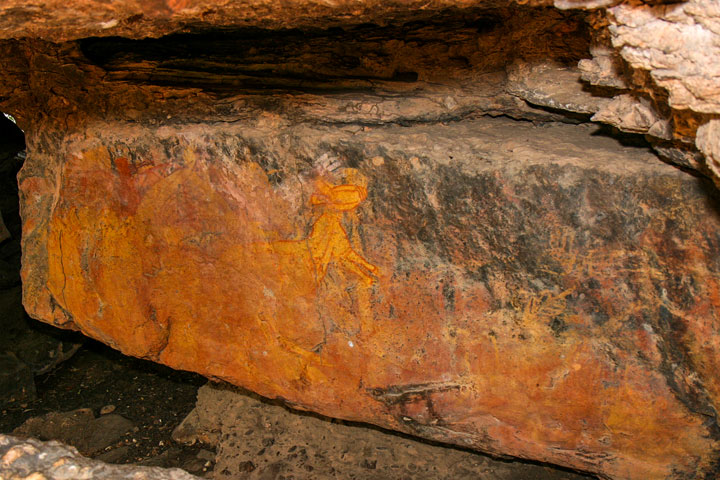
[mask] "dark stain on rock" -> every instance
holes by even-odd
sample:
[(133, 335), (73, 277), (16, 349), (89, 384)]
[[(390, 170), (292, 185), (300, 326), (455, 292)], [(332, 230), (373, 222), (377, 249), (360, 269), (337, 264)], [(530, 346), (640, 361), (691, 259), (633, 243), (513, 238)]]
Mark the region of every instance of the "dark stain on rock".
[(561, 316), (556, 316), (550, 321), (549, 325), (555, 336), (558, 337), (563, 333), (569, 329), (567, 324)]
[(447, 280), (443, 283), (442, 292), (444, 300), (444, 304), (446, 311), (450, 312), (454, 312), (455, 308), (455, 287)]
[(382, 216), (393, 219), (396, 223), (396, 232), (401, 236), (409, 240), (416, 240), (421, 242), (431, 251), (435, 251), (437, 247), (437, 226), (436, 211), (429, 203), (422, 184), (419, 179), (403, 171), (393, 162), (386, 162), (386, 174), (382, 181), (376, 182), (370, 192), (376, 215)]
[(590, 315), (594, 324), (597, 326), (603, 326), (609, 321), (610, 317), (606, 312), (600, 311), (594, 311)]
[(678, 400), (692, 412), (703, 415), (704, 423), (712, 438), (720, 441), (720, 427), (717, 420), (717, 414), (710, 396), (699, 378), (691, 372), (697, 371), (693, 364), (692, 358), (683, 341), (686, 329), (681, 319), (672, 314), (666, 306), (662, 305), (657, 310), (655, 326), (662, 340), (658, 345), (662, 360), (659, 370), (665, 378), (668, 385)]

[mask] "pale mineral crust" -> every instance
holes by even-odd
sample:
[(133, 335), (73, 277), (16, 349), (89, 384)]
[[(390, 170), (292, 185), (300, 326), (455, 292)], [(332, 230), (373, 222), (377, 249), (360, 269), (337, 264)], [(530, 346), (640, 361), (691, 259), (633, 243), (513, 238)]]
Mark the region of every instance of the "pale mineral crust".
[(602, 7), (607, 7), (618, 4), (622, 0), (554, 0), (553, 5), (561, 9), (571, 9), (575, 8), (592, 9), (596, 9)]
[(704, 154), (707, 161), (707, 165), (716, 176), (720, 177), (720, 120), (712, 120), (699, 128), (697, 133), (696, 144), (699, 150)]
[(609, 87), (621, 90), (625, 90), (630, 88), (629, 83), (625, 77), (624, 64), (615, 50), (604, 45), (600, 44), (590, 46), (590, 53), (593, 58), (580, 60), (578, 67), (581, 72), (581, 78), (590, 84), (602, 87)]
[(613, 45), (630, 65), (650, 72), (653, 81), (669, 93), (668, 104), (675, 109), (687, 109), (701, 113), (720, 113), (720, 44), (718, 40), (720, 33), (720, 5), (712, 0), (691, 0), (672, 4), (644, 5), (639, 2), (627, 2), (610, 9), (610, 32)]
[[(663, 139), (674, 138), (677, 143), (686, 143), (692, 148), (698, 128), (720, 114), (720, 5), (712, 0), (692, 0), (676, 2), (627, 0), (623, 2), (607, 2), (607, 13), (602, 15), (600, 23), (607, 27), (598, 35), (627, 63), (627, 67), (618, 69), (614, 59), (603, 54), (596, 55), (594, 64), (584, 61), (579, 65), (585, 69), (584, 78), (594, 84), (607, 85), (614, 83), (621, 89), (623, 84), (635, 91), (635, 97), (644, 97), (635, 102), (634, 110), (649, 109), (664, 122), (660, 135), (648, 130), (649, 135)], [(633, 122), (629, 115), (609, 115), (595, 119), (615, 125), (622, 130), (638, 132), (643, 128), (643, 121)], [(589, 0), (555, 2), (563, 8), (585, 8), (596, 7), (598, 2)], [(706, 156), (707, 161), (699, 168), (714, 177), (716, 184), (720, 181), (712, 158)], [(672, 162), (679, 153), (676, 148), (667, 156), (668, 146), (651, 139), (658, 147), (658, 153)], [(679, 147), (680, 151), (687, 149), (687, 145)], [(640, 116), (647, 119), (647, 113)], [(618, 70), (626, 70), (618, 75)]]
[(74, 448), (56, 441), (42, 442), (32, 439), (26, 439), (0, 434), (0, 477), (4, 480), (80, 480), (84, 479), (101, 480), (195, 480), (199, 478), (179, 469), (166, 469), (154, 467), (142, 467), (131, 465), (111, 465), (84, 457)]

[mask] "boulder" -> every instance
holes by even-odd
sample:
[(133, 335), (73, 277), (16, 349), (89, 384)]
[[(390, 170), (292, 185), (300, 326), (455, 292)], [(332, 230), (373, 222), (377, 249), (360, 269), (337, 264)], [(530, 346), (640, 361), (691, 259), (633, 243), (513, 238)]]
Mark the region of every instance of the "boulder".
[(76, 449), (55, 441), (43, 442), (33, 439), (21, 439), (16, 437), (0, 434), (0, 475), (3, 479), (14, 480), (28, 479), (39, 480), (61, 480), (83, 478), (99, 480), (195, 480), (199, 478), (177, 468), (169, 469), (128, 465), (112, 465), (83, 457)]
[[(628, 2), (598, 0), (434, 1), (427, 2), (214, 0), (131, 3), (84, 0), (61, 6), (50, 0), (6, 0), (0, 7), (1, 105), (27, 133), (28, 155), (20, 175), (24, 305), (34, 318), (87, 334), (128, 354), (201, 373), (327, 416), (365, 422), (481, 451), (553, 463), (613, 478), (712, 478), (718, 475), (718, 406), (720, 387), (718, 193), (706, 176), (718, 180), (715, 69), (717, 9), (708, 0)], [(694, 170), (692, 175), (661, 162), (650, 147), (669, 161)], [(590, 123), (590, 117), (636, 135), (632, 136)]]
[(543, 126), (489, 118), (444, 125), (390, 126), (370, 128), (281, 124), (264, 119), (235, 125), (177, 125), (155, 129), (133, 124), (99, 123), (78, 135), (45, 132), (53, 146), (28, 158), (21, 179), (26, 216), (23, 272), (26, 308), (34, 317), (76, 329), (130, 354), (228, 381), (295, 406), (339, 418), (365, 422), (492, 453), (544, 461), (618, 478), (691, 478), (714, 470), (718, 432), (713, 418), (720, 392), (716, 324), (720, 218), (712, 185), (659, 162), (647, 149), (623, 146), (591, 125), (548, 124)]
[(249, 393), (226, 385), (209, 383), (199, 388), (197, 406), (172, 435), (175, 440), (184, 443), (202, 442), (214, 446), (217, 453), (211, 456), (215, 463), (214, 478), (220, 479), (307, 478), (331, 478), (335, 477), (371, 480), (381, 478), (435, 479), (440, 478), (491, 478), (495, 480), (537, 479), (550, 480), (587, 480), (586, 476), (541, 465), (492, 458), (463, 449), (453, 449), (357, 424), (349, 424), (311, 414), (291, 410), (275, 402), (264, 401)]
[(610, 100), (594, 94), (586, 89), (587, 85), (581, 81), (581, 75), (578, 69), (554, 64), (544, 61), (534, 64), (529, 64), (522, 62), (516, 62), (508, 68), (508, 92), (521, 98), (531, 104), (567, 112), (582, 114), (594, 114), (603, 108)]
[(13, 431), (13, 435), (20, 437), (34, 437), (43, 440), (57, 440), (73, 446), (86, 455), (96, 454), (105, 448), (112, 445), (135, 427), (131, 421), (117, 414), (108, 414), (96, 418), (91, 409), (81, 408), (68, 412), (51, 412), (42, 416), (30, 418)]

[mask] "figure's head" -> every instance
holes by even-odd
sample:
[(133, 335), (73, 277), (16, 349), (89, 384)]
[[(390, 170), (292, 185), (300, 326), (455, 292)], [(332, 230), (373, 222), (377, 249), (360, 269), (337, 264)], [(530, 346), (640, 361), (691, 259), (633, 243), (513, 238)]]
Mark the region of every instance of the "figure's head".
[(348, 211), (357, 207), (367, 196), (367, 192), (365, 188), (357, 185), (341, 185), (330, 188), (328, 194), (314, 194), (311, 198), (312, 205), (324, 205), (332, 210), (341, 211)]
[(317, 191), (311, 197), (311, 205), (324, 206), (332, 210), (339, 211), (348, 211), (357, 207), (367, 196), (367, 190), (365, 186), (367, 182), (363, 175), (355, 169), (347, 168), (343, 170), (343, 184), (339, 185), (333, 185), (322, 179), (317, 185)]

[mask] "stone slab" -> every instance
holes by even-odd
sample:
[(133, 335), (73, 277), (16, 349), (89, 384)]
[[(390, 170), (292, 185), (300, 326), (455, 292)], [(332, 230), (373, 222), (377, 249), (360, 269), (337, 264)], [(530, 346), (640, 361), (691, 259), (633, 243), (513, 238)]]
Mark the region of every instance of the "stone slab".
[(25, 306), (33, 317), (79, 330), (124, 352), (244, 386), (260, 394), (333, 417), (365, 422), (488, 452), (550, 462), (615, 478), (693, 478), (716, 470), (718, 432), (714, 417), (720, 392), (718, 336), (720, 223), (717, 195), (708, 183), (661, 163), (648, 150), (622, 146), (590, 125), (535, 125), (499, 118), (447, 124), (381, 127), (289, 125), (269, 114), (254, 122), (146, 127), (125, 123), (95, 123), (79, 133), (39, 131), (22, 173)]

